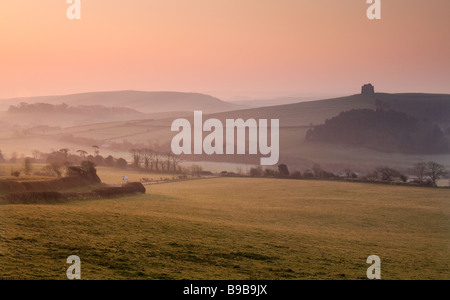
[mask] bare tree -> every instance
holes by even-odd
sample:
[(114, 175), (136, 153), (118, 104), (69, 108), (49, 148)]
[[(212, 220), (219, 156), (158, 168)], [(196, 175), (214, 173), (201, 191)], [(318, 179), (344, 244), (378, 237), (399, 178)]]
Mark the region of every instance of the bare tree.
[(171, 161), (172, 153), (170, 152), (167, 152), (163, 153), (163, 159), (167, 160), (166, 161), (166, 164), (167, 170), (165, 171), (169, 172), (170, 170), (171, 165)]
[(152, 149), (148, 148), (142, 148), (141, 151), (142, 158), (144, 165), (144, 166), (148, 171), (148, 169), (153, 170), (155, 163), (154, 164), (155, 158), (158, 154)]
[(142, 148), (144, 149), (141, 149), (143, 163), (145, 168), (146, 169), (148, 170), (151, 166), (151, 162), (153, 154), (153, 152), (152, 150), (147, 148)]
[(313, 173), (315, 178), (323, 178), (323, 174), (324, 172), (322, 168), (319, 164), (314, 164), (313, 168), (312, 169)]
[(133, 161), (133, 165), (135, 168), (139, 168), (142, 158), (142, 151), (139, 149), (132, 149), (130, 151), (132, 155)]
[(353, 174), (352, 170), (349, 168), (347, 168), (344, 170), (345, 174), (345, 175), (347, 179), (352, 178), (352, 174)]
[(171, 154), (172, 167), (174, 172), (176, 172), (178, 168), (178, 165), (180, 162), (182, 160), (180, 156), (178, 155)]
[(428, 171), (427, 169), (427, 174), (430, 178), (434, 187), (437, 187), (437, 180), (446, 175), (447, 173), (444, 166), (439, 164), (435, 162), (430, 161), (427, 165)]
[(420, 162), (415, 164), (411, 170), (412, 174), (416, 176), (418, 181), (421, 183), (423, 183), (427, 175), (428, 167), (427, 163), (423, 162)]
[(378, 167), (376, 170), (377, 172), (380, 176), (382, 181), (392, 181), (394, 174), (393, 170), (387, 167)]
[(379, 179), (379, 175), (377, 171), (374, 171), (366, 175), (366, 179), (371, 182), (374, 182), (378, 180)]
[(159, 171), (160, 170), (159, 167), (160, 162), (161, 158), (160, 154), (156, 152), (155, 151), (154, 160), (154, 164), (156, 171)]
[(41, 155), (41, 152), (38, 150), (33, 150), (32, 153), (33, 158), (35, 159), (39, 159)]
[(203, 170), (201, 166), (197, 165), (192, 165), (191, 169), (192, 175), (193, 176), (200, 177), (201, 175), (202, 170)]

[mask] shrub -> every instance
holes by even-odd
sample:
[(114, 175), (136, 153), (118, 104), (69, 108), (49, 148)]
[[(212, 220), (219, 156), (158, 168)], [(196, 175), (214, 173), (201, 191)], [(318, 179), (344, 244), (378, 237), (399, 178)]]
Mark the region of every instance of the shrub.
[(302, 173), (299, 171), (295, 171), (290, 177), (294, 179), (302, 179), (303, 177)]
[(264, 173), (262, 168), (260, 167), (256, 168), (251, 168), (250, 171), (250, 176), (255, 177), (261, 177)]
[(125, 184), (123, 186), (119, 187), (106, 187), (94, 190), (93, 193), (94, 193), (101, 197), (109, 197), (120, 196), (130, 194), (139, 193), (143, 193), (143, 195), (146, 191), (145, 187), (139, 182), (133, 182)]

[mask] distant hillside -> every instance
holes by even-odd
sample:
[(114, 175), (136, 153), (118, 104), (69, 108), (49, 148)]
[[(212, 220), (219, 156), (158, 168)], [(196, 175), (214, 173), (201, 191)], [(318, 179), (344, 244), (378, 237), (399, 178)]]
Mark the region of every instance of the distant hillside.
[(407, 153), (414, 154), (440, 154), (449, 152), (449, 144), (442, 130), (430, 121), (419, 119), (400, 112), (389, 110), (377, 109), (379, 110), (362, 109), (343, 112), (331, 119), (326, 120), (324, 124), (315, 127), (307, 131), (305, 140), (309, 141), (344, 144), (372, 149), (385, 152)]
[(317, 125), (322, 123), (327, 119), (337, 116), (341, 112), (353, 109), (375, 109), (381, 104), (385, 108), (403, 112), (420, 119), (426, 119), (437, 122), (450, 123), (450, 95), (444, 94), (394, 94), (379, 93), (372, 95), (363, 95), (359, 94), (351, 96), (291, 104), (257, 108), (247, 109), (237, 111), (215, 114), (214, 116), (221, 118), (235, 117), (250, 118), (279, 118), (281, 126), (302, 126)]
[(87, 105), (69, 106), (65, 103), (61, 104), (56, 104), (40, 103), (30, 104), (22, 102), (18, 106), (13, 105), (8, 108), (8, 113), (13, 114), (40, 113), (56, 113), (79, 114), (92, 114), (96, 115), (105, 114), (138, 114), (143, 115), (143, 114), (135, 110), (129, 108), (121, 107), (108, 107), (101, 105)]
[(11, 105), (16, 105), (22, 102), (31, 103), (41, 103), (60, 104), (65, 103), (70, 106), (87, 105), (100, 105), (108, 107), (124, 107), (136, 110), (145, 113), (153, 113), (179, 111), (187, 111), (202, 110), (206, 113), (220, 112), (238, 109), (242, 108), (241, 106), (225, 102), (212, 96), (196, 93), (168, 92), (152, 92), (130, 91), (115, 91), (111, 92), (105, 92), (85, 93), (69, 95), (43, 97), (21, 98), (1, 100), (0, 106), (7, 107)]
[(266, 107), (283, 105), (303, 102), (307, 102), (317, 100), (322, 98), (314, 97), (278, 97), (280, 98), (266, 99), (259, 99), (241, 100), (237, 100), (229, 101), (234, 104), (240, 105), (244, 108), (251, 108)]
[[(374, 166), (385, 165), (401, 168), (409, 168), (414, 162), (433, 160), (450, 168), (450, 154), (434, 155), (389, 153), (354, 145), (326, 144), (319, 142), (305, 142), (306, 131), (313, 125), (317, 126), (345, 111), (356, 109), (375, 109), (380, 106), (406, 113), (417, 119), (426, 119), (436, 124), (448, 135), (450, 131), (450, 95), (418, 94), (375, 94), (373, 95), (355, 95), (346, 97), (267, 107), (229, 111), (204, 115), (204, 120), (211, 118), (228, 119), (244, 118), (267, 119), (275, 118), (280, 120), (280, 162), (300, 168), (310, 167), (316, 162), (330, 170), (341, 170), (343, 166), (358, 170), (371, 170)], [(19, 124), (27, 124), (27, 135), (17, 134), (14, 127), (0, 126), (0, 144), (3, 153), (10, 153), (14, 151), (28, 155), (34, 148), (46, 151), (68, 147), (76, 150), (96, 144), (102, 145), (102, 152), (126, 157), (131, 149), (137, 145), (169, 147), (175, 133), (171, 131), (171, 123), (178, 117), (193, 118), (193, 111), (190, 109), (178, 112), (146, 114), (117, 115), (113, 118), (108, 117), (73, 114), (53, 114), (46, 113), (28, 114), (22, 118), (6, 113), (0, 113), (0, 123)], [(225, 161), (235, 163), (250, 163), (245, 156), (224, 156), (206, 156), (198, 158), (210, 161)], [(45, 131), (34, 127), (40, 125), (58, 126), (63, 128)], [(120, 145), (120, 149), (112, 145)]]

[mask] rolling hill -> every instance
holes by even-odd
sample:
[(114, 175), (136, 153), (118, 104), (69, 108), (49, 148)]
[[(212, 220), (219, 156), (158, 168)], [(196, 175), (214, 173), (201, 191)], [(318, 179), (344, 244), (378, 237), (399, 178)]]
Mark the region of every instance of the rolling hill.
[[(385, 165), (406, 169), (417, 161), (434, 160), (450, 168), (450, 154), (430, 155), (391, 153), (386, 153), (361, 147), (305, 141), (306, 132), (313, 125), (319, 125), (345, 111), (356, 109), (374, 109), (381, 106), (407, 113), (419, 119), (426, 119), (439, 125), (448, 136), (450, 125), (450, 95), (424, 94), (379, 94), (372, 95), (360, 95), (284, 105), (230, 111), (203, 115), (204, 120), (211, 118), (225, 119), (230, 118), (234, 119), (241, 118), (270, 119), (275, 118), (280, 120), (280, 162), (286, 163), (293, 168), (307, 168), (318, 162), (331, 171), (340, 171), (344, 166), (364, 172), (376, 166)], [(62, 146), (77, 149), (84, 148), (89, 151), (93, 141), (101, 145), (106, 145), (102, 149), (104, 155), (117, 153), (126, 158), (129, 153), (125, 146), (130, 144), (168, 147), (174, 134), (170, 129), (171, 122), (178, 116), (174, 115), (163, 119), (143, 118), (139, 120), (131, 120), (87, 125), (46, 131), (30, 131), (27, 136), (13, 136), (10, 130), (0, 131), (1, 150), (6, 154), (15, 151), (29, 155), (31, 150), (43, 146), (42, 151)], [(205, 156), (194, 157), (194, 159), (201, 160), (251, 164), (258, 160), (250, 160), (245, 156)], [(123, 144), (122, 148), (113, 148), (111, 144)], [(189, 110), (187, 119), (192, 118), (194, 110)], [(42, 139), (46, 143), (39, 143)]]
[(100, 105), (108, 107), (124, 107), (136, 110), (145, 113), (153, 113), (179, 111), (191, 111), (200, 109), (207, 113), (219, 112), (240, 109), (242, 106), (225, 102), (217, 98), (207, 95), (196, 93), (168, 92), (153, 92), (131, 91), (113, 91), (111, 92), (101, 92), (85, 93), (57, 96), (51, 96), (24, 98), (6, 99), (0, 101), (0, 109), (7, 110), (10, 105), (16, 105), (22, 102), (31, 103), (39, 103), (60, 104), (65, 103), (70, 106), (87, 105)]
[(327, 119), (336, 116), (341, 112), (353, 109), (373, 109), (377, 108), (377, 102), (387, 108), (408, 114), (421, 119), (425, 118), (435, 122), (450, 123), (450, 95), (442, 94), (396, 94), (379, 93), (372, 95), (362, 95), (360, 94), (344, 97), (313, 101), (282, 105), (241, 110), (237, 111), (214, 114), (213, 116), (220, 119), (240, 117), (246, 119), (251, 118), (262, 119), (278, 118), (282, 127), (297, 126), (308, 126), (312, 124), (317, 125), (322, 123)]

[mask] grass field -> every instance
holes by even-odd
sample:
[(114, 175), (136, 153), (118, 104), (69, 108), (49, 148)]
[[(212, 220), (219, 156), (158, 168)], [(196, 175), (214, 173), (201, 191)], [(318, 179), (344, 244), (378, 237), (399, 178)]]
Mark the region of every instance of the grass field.
[(79, 201), (55, 205), (0, 205), (0, 278), (45, 279), (64, 279), (68, 265), (65, 261), (69, 255), (77, 255), (82, 259), (82, 279), (365, 279), (368, 266), (365, 261), (369, 255), (381, 256), (382, 279), (450, 279), (450, 208), (450, 190), (390, 186), (339, 182), (260, 179), (217, 178), (148, 186), (146, 195), (104, 200)]

